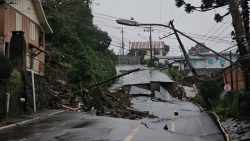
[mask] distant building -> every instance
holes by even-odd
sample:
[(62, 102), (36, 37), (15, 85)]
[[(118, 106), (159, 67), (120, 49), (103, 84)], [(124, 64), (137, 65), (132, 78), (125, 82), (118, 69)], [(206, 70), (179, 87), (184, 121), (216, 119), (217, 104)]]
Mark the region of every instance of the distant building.
[[(134, 56), (143, 56), (143, 60), (147, 61), (148, 60), (150, 59), (150, 51), (151, 53), (150, 46), (150, 42), (131, 42), (130, 44), (130, 48), (129, 55)], [(163, 56), (165, 56), (169, 50), (169, 46), (165, 45), (163, 41), (152, 41), (152, 54), (153, 58), (155, 58), (154, 56), (158, 55)]]
[[(217, 54), (211, 53), (201, 53), (195, 56), (189, 55), (190, 62), (195, 69), (197, 73), (197, 74), (204, 75), (210, 75), (215, 72), (218, 71), (220, 71), (225, 68), (229, 66), (230, 64), (230, 62), (223, 58), (216, 55)], [(237, 60), (238, 56), (238, 54), (234, 53), (232, 53), (232, 61), (235, 62)], [(230, 54), (228, 53), (222, 53), (221, 55), (229, 59), (230, 58)]]
[(185, 60), (183, 56), (171, 56), (165, 55), (167, 56), (160, 56), (158, 55), (156, 56), (158, 63), (169, 66), (170, 67), (174, 67), (176, 70), (183, 71), (185, 70), (184, 66)]
[[(49, 25), (46, 19), (40, 0), (0, 0), (0, 51), (7, 56), (13, 54), (13, 49), (10, 49), (11, 39), (14, 35), (12, 36), (13, 31), (21, 31), (16, 33), (19, 37), (22, 32), (25, 43), (24, 47), (25, 53), (21, 53), (24, 58), (21, 58), (26, 62), (22, 63), (26, 66), (27, 70), (32, 70), (39, 74), (44, 74), (44, 66), (43, 64), (45, 60), (45, 33), (52, 33), (52, 30)], [(13, 47), (18, 48), (18, 46), (16, 45)]]
[(140, 57), (138, 56), (132, 56), (122, 55), (118, 55), (117, 58), (117, 64), (121, 64), (132, 65), (139, 65), (140, 63)]
[[(229, 66), (230, 66), (230, 62), (223, 58), (216, 55), (216, 54), (207, 52), (209, 53), (200, 53), (196, 55), (190, 55), (189, 53), (189, 59), (191, 64), (195, 69), (197, 74), (204, 75), (211, 75), (211, 74), (216, 72), (221, 71)], [(165, 55), (167, 56), (156, 56), (158, 63), (164, 64), (164, 65), (173, 67), (180, 71), (190, 72), (189, 71), (189, 69), (186, 64), (185, 60), (183, 56), (171, 56)], [(232, 53), (232, 61), (234, 62), (237, 60), (238, 56), (238, 54), (234, 53)], [(224, 53), (220, 55), (222, 55), (227, 58), (229, 59), (230, 58), (230, 54), (228, 53)]]

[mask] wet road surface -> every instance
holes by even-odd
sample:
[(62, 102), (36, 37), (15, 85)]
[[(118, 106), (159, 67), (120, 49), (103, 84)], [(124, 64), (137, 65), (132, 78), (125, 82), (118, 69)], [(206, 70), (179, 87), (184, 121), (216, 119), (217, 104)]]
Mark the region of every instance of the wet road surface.
[[(217, 127), (208, 115), (208, 114), (200, 112), (197, 106), (189, 102), (182, 101), (172, 98), (172, 101), (166, 102), (161, 102), (153, 101), (148, 97), (137, 97), (132, 99), (133, 107), (142, 110), (147, 110), (151, 113), (160, 117), (153, 119), (147, 118), (139, 120), (129, 120), (125, 119), (91, 115), (87, 113), (76, 113), (72, 112), (62, 113), (32, 124), (24, 125), (11, 129), (0, 131), (0, 140), (3, 141), (7, 140), (14, 141), (12, 140), (19, 141), (163, 141), (167, 140), (172, 141), (224, 141), (221, 133)], [(166, 125), (168, 126), (168, 130), (162, 129)], [(174, 116), (174, 112), (178, 112), (178, 116)]]
[[(62, 113), (34, 123), (0, 131), (0, 141), (7, 141), (5, 140), (14, 141), (224, 141), (224, 138), (216, 125), (212, 120), (207, 113), (201, 112), (197, 106), (190, 102), (185, 101), (181, 101), (172, 97), (167, 93), (159, 93), (159, 96), (164, 98), (168, 102), (161, 102), (153, 100), (149, 97), (136, 97), (132, 99), (132, 106), (137, 109), (144, 111), (148, 111), (159, 118), (152, 119), (148, 118), (137, 120), (128, 120), (126, 119), (92, 115), (93, 112), (87, 113), (78, 113), (72, 112)], [(111, 90), (114, 91), (121, 88), (124, 78), (120, 78)], [(131, 67), (123, 66), (118, 68), (121, 70), (131, 69)], [(139, 76), (134, 76), (136, 80)], [(168, 130), (163, 129), (166, 126)], [(138, 66), (134, 66), (134, 68), (138, 68)]]

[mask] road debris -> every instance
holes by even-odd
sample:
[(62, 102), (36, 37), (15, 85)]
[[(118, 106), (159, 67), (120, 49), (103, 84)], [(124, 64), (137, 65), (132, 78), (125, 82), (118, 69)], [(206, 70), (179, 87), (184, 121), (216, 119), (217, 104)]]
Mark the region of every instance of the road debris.
[(229, 119), (225, 120), (227, 121), (222, 122), (222, 125), (231, 138), (232, 140), (237, 141), (249, 141), (250, 139), (250, 124), (249, 122), (245, 120), (240, 120), (231, 118)]
[(151, 118), (155, 118), (157, 117), (151, 114), (147, 111), (141, 111), (130, 107), (130, 95), (127, 93), (121, 90), (114, 93), (110, 93), (109, 91), (105, 90), (104, 95), (105, 102), (104, 103), (104, 115), (108, 115), (114, 117), (124, 118), (133, 119), (141, 119), (147, 117)]
[(163, 129), (168, 130), (168, 128), (167, 124), (166, 124)]

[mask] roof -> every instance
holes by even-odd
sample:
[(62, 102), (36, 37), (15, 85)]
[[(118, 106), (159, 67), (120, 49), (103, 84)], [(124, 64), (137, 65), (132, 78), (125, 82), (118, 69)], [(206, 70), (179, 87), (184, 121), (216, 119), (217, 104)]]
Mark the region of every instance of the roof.
[(157, 70), (149, 69), (145, 69), (147, 70), (144, 70), (132, 73), (123, 77), (123, 85), (135, 85), (146, 84), (150, 84), (151, 82), (168, 83), (173, 83), (174, 81), (167, 75)]
[[(131, 42), (131, 46), (130, 49), (150, 49), (150, 42)], [(152, 48), (159, 49), (163, 49), (164, 47), (164, 41), (152, 41)]]
[[(38, 20), (39, 20), (37, 24), (39, 24), (41, 28), (44, 31), (42, 32), (49, 33), (53, 33), (53, 31), (47, 21), (43, 8), (41, 2), (41, 0), (30, 0), (30, 3), (31, 1), (34, 7), (34, 11), (36, 12)], [(14, 5), (10, 5), (13, 7), (17, 10), (19, 11), (31, 19), (27, 13), (26, 11), (26, 13), (21, 9), (19, 9), (19, 7), (23, 8), (23, 5), (24, 1), (17, 1), (19, 2), (23, 2), (21, 6), (21, 3), (20, 5), (17, 9), (17, 5), (16, 4)], [(7, 0), (3, 0), (3, 1), (8, 2)], [(33, 18), (32, 20), (34, 20)]]
[(45, 33), (53, 33), (53, 31), (47, 21), (44, 11), (42, 7), (41, 1), (39, 0), (32, 0), (34, 4), (34, 6), (38, 15), (38, 17), (40, 21), (41, 26)]

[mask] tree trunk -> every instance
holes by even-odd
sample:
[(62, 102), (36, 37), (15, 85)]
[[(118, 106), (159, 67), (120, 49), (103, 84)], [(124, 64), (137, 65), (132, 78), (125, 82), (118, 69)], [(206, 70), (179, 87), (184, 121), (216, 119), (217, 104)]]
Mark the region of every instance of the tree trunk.
[(241, 17), (240, 11), (238, 5), (239, 5), (239, 1), (237, 0), (228, 0), (229, 4), (229, 8), (232, 18), (233, 26), (235, 31), (236, 37), (236, 42), (237, 42), (240, 54), (240, 56), (243, 56), (249, 53), (249, 48), (248, 43), (246, 37), (245, 31), (242, 18)]
[[(232, 18), (233, 26), (235, 31), (236, 37), (236, 41), (238, 45), (238, 48), (240, 53), (240, 57), (239, 62), (241, 63), (243, 71), (244, 71), (245, 79), (246, 91), (248, 91), (250, 90), (249, 86), (249, 80), (250, 80), (248, 76), (249, 76), (248, 71), (249, 73), (250, 62), (248, 56), (250, 52), (250, 51), (246, 35), (245, 29), (243, 23), (243, 21), (241, 17), (240, 11), (238, 5), (239, 7), (239, 0), (228, 0), (229, 4), (229, 8)], [(244, 5), (244, 2), (243, 3)]]
[(245, 31), (246, 37), (248, 44), (249, 47), (250, 43), (250, 39), (249, 24), (249, 11), (248, 0), (243, 0), (241, 1), (242, 15), (243, 20)]

